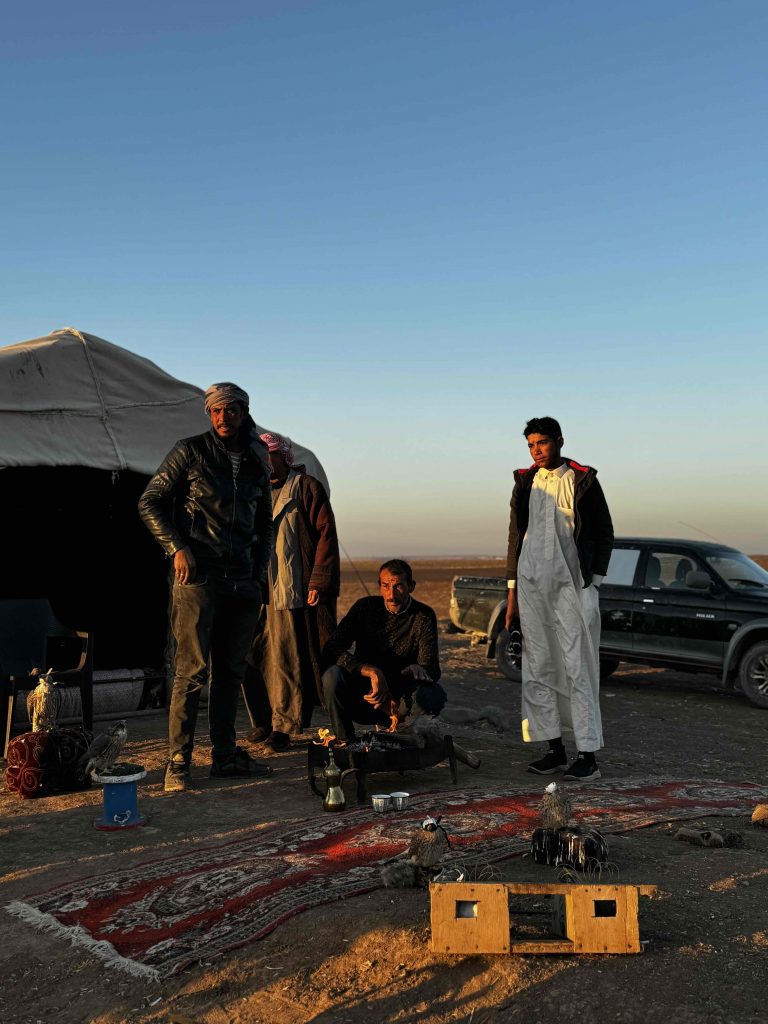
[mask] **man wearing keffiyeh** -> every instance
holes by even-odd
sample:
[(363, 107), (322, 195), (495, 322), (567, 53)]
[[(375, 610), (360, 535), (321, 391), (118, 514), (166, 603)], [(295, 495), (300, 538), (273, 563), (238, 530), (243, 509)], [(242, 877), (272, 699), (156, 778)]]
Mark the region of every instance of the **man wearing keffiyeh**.
[(294, 462), (293, 446), (289, 438), (272, 432), (260, 435), (268, 449), (271, 468), (274, 538), (269, 570), (269, 601), (261, 612), (243, 683), (243, 691), (252, 726), (249, 739), (254, 742), (265, 740), (275, 752), (288, 748), (291, 737), (309, 726), (313, 707), (322, 700), (320, 657), (322, 647), (336, 626), (336, 602), (339, 590), (339, 550), (333, 511), (323, 485)]
[(178, 441), (149, 483), (139, 503), (140, 516), (173, 563), (173, 599), (171, 620), (176, 646), (175, 671), (169, 714), (169, 760), (164, 781), (166, 791), (184, 791), (189, 781), (196, 723), (202, 687), (209, 682), (209, 721), (212, 750), (211, 778), (230, 778), (269, 773), (270, 769), (251, 760), (235, 742), (235, 719), (246, 657), (260, 611), (272, 542), (272, 520), (267, 453), (250, 416), (248, 394), (230, 381), (212, 385), (205, 394), (205, 409), (211, 420), (211, 431)]

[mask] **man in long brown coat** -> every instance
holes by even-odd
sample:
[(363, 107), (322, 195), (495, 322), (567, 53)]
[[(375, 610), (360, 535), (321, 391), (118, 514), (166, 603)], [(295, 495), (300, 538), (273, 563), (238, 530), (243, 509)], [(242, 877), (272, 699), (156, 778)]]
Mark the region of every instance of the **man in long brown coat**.
[(334, 517), (328, 496), (321, 483), (299, 466), (294, 466), (291, 440), (274, 433), (260, 435), (270, 451), (274, 541), (270, 565), (268, 603), (263, 608), (248, 662), (243, 691), (252, 726), (249, 738), (253, 743), (265, 740), (276, 751), (287, 749), (291, 736), (310, 726), (313, 707), (322, 700), (320, 652), (336, 626), (336, 608), (340, 578), (339, 551)]

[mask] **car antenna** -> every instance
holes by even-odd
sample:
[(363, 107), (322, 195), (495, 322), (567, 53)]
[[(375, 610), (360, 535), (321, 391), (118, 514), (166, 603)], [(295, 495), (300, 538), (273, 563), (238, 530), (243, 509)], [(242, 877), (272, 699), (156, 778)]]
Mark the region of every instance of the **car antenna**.
[(344, 554), (356, 575), (360, 583), (364, 589), (367, 596), (371, 596), (369, 589), (346, 549), (343, 544), (339, 541), (340, 546)]
[(680, 526), (682, 525), (694, 530), (699, 533), (718, 543), (723, 544), (724, 542), (710, 534), (689, 523), (678, 521)]

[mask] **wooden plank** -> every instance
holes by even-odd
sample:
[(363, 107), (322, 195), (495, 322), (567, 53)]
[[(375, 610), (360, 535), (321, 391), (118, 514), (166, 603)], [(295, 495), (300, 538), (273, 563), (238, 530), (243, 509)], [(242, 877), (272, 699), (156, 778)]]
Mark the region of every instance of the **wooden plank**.
[(655, 894), (657, 890), (656, 885), (590, 885), (580, 886), (572, 884), (556, 883), (504, 883), (510, 893), (520, 894), (559, 895), (564, 895), (578, 888), (608, 888), (635, 889), (640, 895), (647, 896)]
[(431, 907), (431, 947), (433, 951), (457, 954), (492, 953), (509, 953), (510, 931), (507, 889), (503, 884), (481, 883), (432, 883), (430, 887)]
[(508, 892), (516, 894), (545, 895), (565, 895), (570, 892), (575, 887), (571, 884), (557, 883), (505, 883)]
[[(618, 886), (573, 886), (570, 896), (566, 895), (567, 913), (567, 936), (573, 941), (575, 953), (627, 953), (627, 889), (632, 887)], [(597, 901), (614, 904), (616, 913), (612, 916), (596, 916), (596, 905)], [(635, 900), (635, 919), (637, 902), (636, 893), (632, 890)]]
[(626, 895), (625, 934), (625, 948), (627, 953), (638, 953), (642, 951), (639, 936), (638, 910), (639, 899), (637, 889), (632, 890), (631, 887)]
[(573, 943), (567, 940), (559, 939), (542, 940), (516, 941), (511, 943), (509, 952), (512, 954), (571, 954), (575, 952)]

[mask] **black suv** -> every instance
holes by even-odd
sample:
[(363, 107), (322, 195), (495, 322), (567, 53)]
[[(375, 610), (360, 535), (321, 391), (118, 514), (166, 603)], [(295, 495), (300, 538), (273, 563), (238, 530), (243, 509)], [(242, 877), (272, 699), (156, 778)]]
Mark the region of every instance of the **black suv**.
[[(685, 671), (704, 671), (719, 675), (726, 686), (739, 686), (754, 704), (768, 709), (768, 572), (738, 550), (715, 543), (669, 539), (621, 537), (615, 541), (608, 571), (600, 591), (601, 622), (601, 678), (607, 678), (622, 660)], [(520, 680), (520, 633), (507, 634), (501, 628), (506, 600), (506, 582), (501, 579), (458, 577), (454, 580), (450, 617), (459, 628), (488, 633), (488, 657), (495, 656), (500, 668), (510, 678)], [(479, 623), (487, 610), (487, 627)]]
[(601, 622), (601, 659), (611, 658), (689, 671), (708, 671), (720, 674), (725, 685), (739, 684), (747, 697), (757, 705), (768, 708), (768, 572), (738, 550), (714, 543), (650, 538), (620, 538), (615, 543), (608, 571), (600, 592)]

